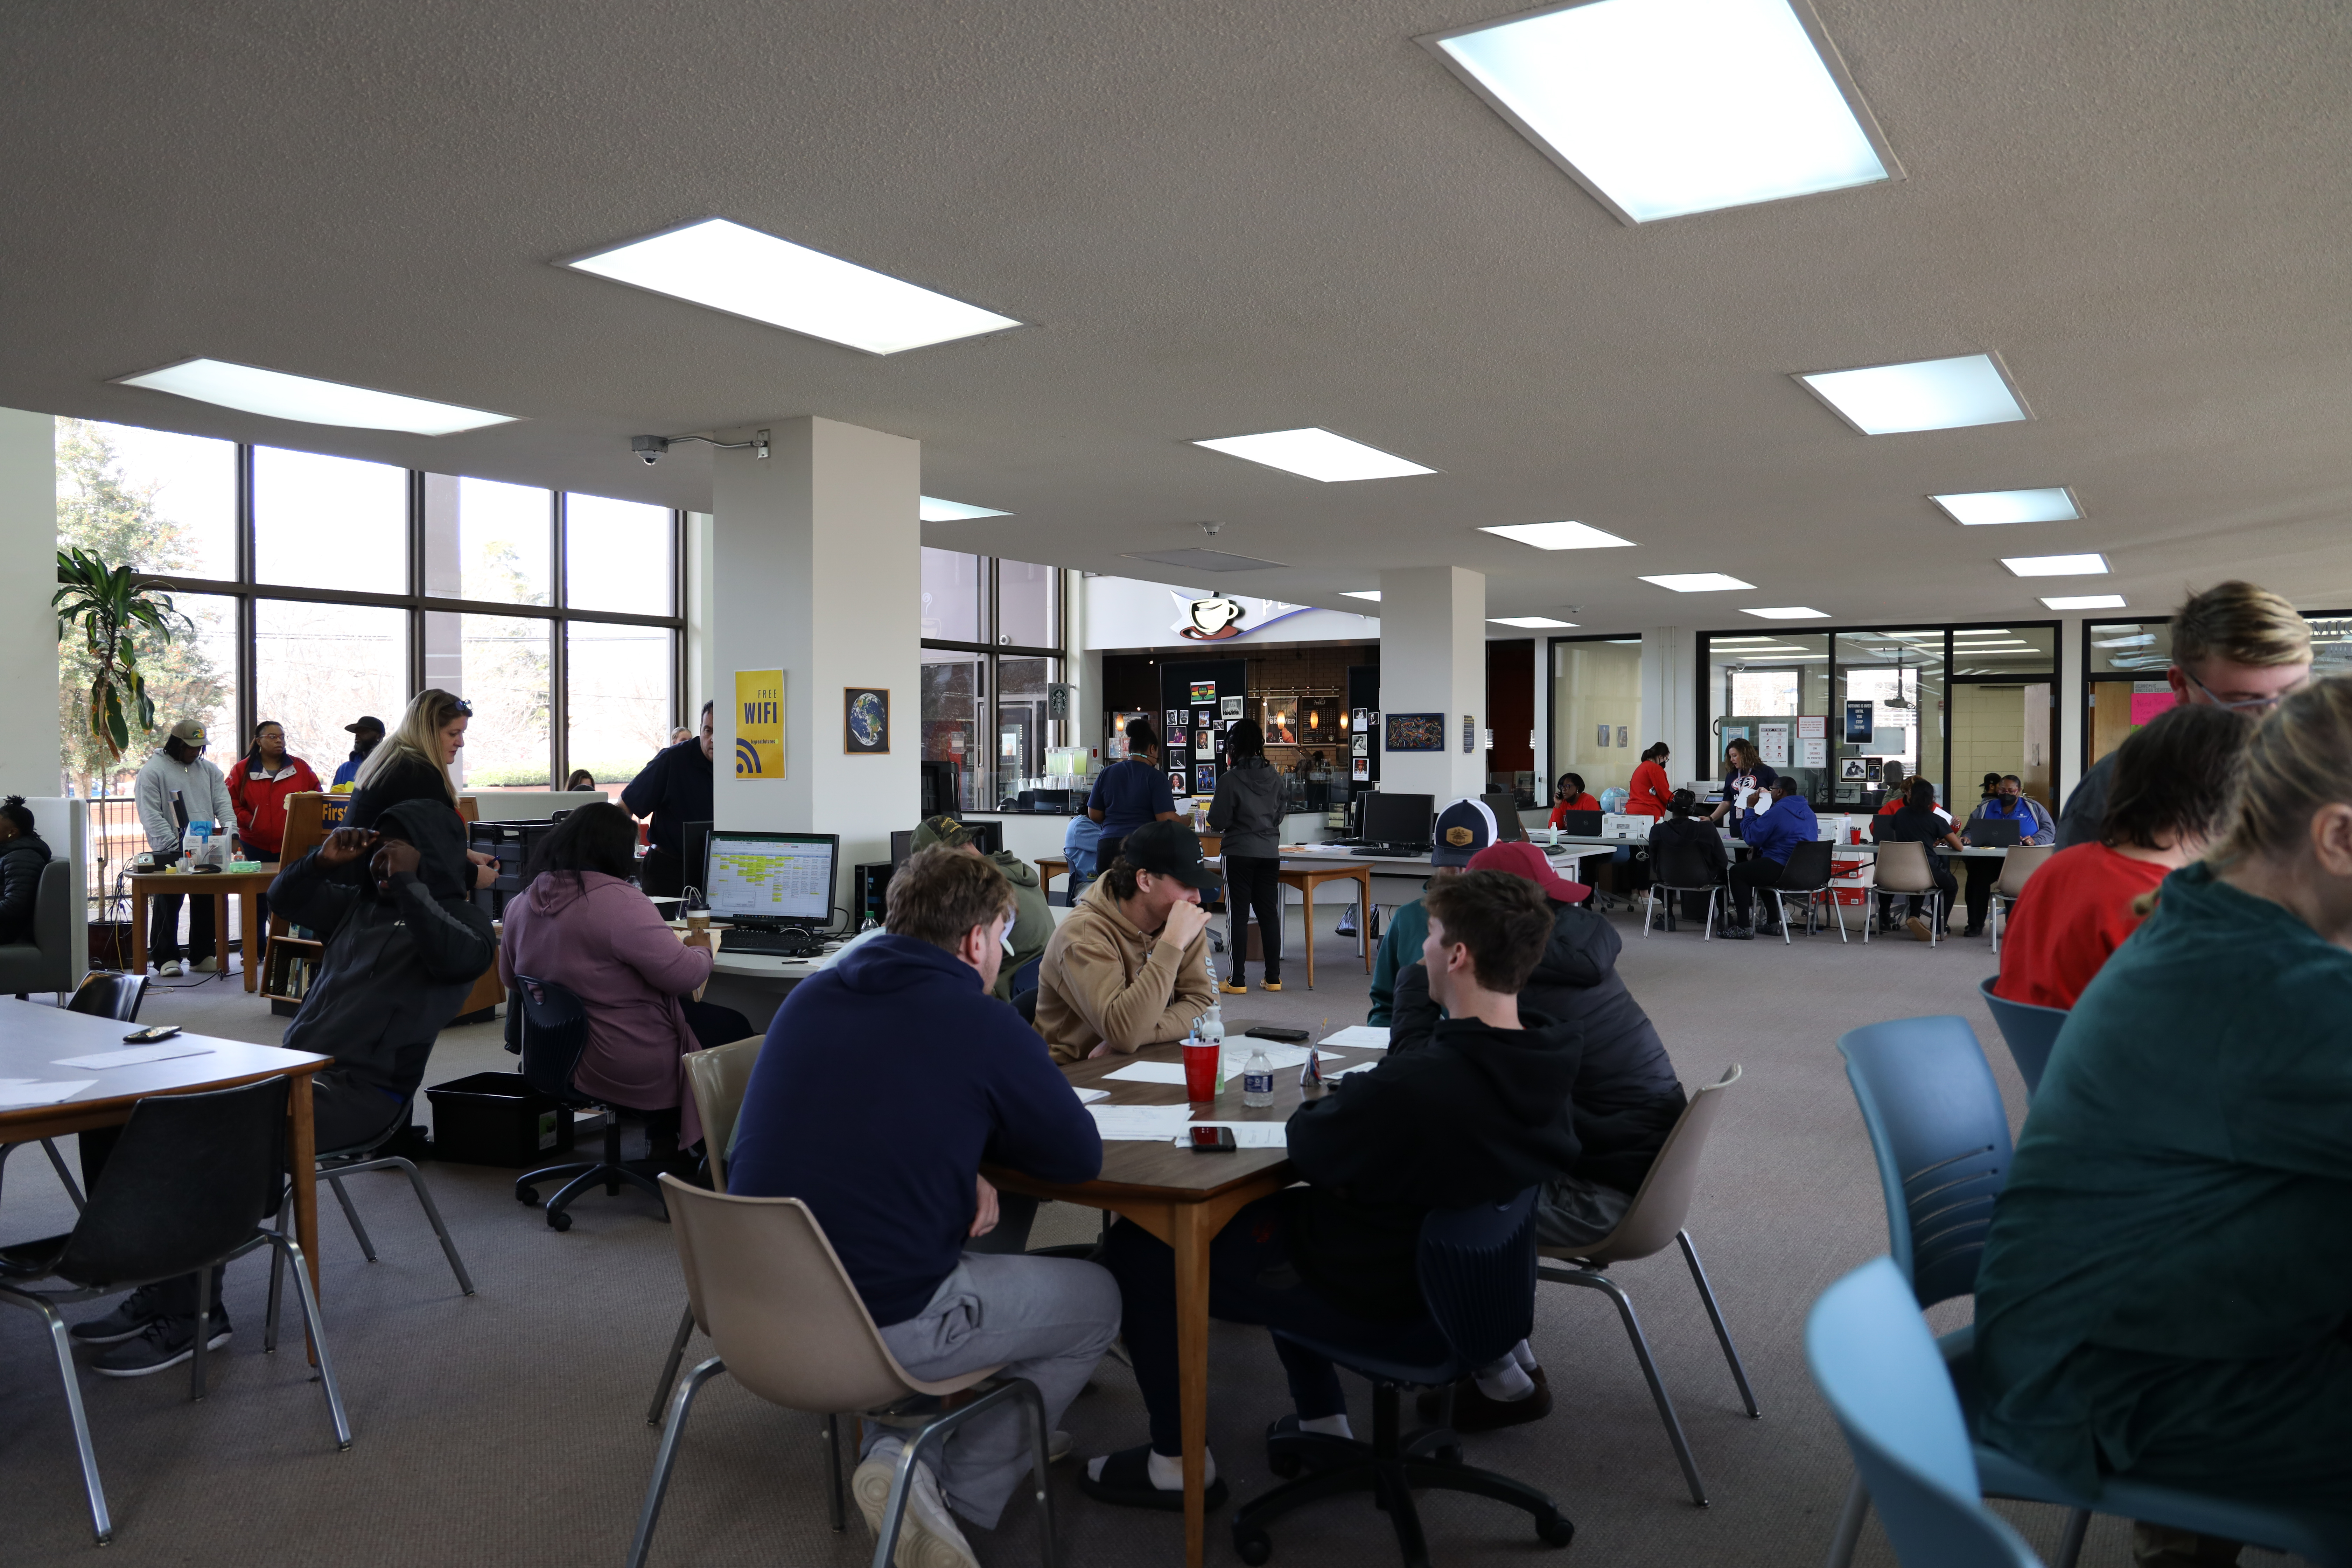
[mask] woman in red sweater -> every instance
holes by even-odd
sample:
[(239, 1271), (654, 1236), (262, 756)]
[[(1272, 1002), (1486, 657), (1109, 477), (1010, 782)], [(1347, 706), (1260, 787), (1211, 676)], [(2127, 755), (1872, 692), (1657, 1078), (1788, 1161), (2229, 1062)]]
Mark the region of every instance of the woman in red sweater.
[(1628, 815), (1663, 818), (1669, 814), (1674, 792), (1664, 764), (1669, 754), (1669, 747), (1662, 741), (1647, 750), (1632, 775), (1625, 811)]
[(2156, 890), (2168, 874), (2201, 856), (2209, 839), (2218, 837), (2243, 752), (2256, 724), (2249, 716), (2210, 705), (2176, 706), (2129, 736), (2118, 749), (2100, 838), (2053, 854), (2028, 880), (2005, 930), (1996, 994), (2010, 1000), (2070, 1010), (2093, 977), (2152, 909)]
[(297, 793), (321, 791), (323, 786), (308, 763), (288, 753), (283, 726), (267, 720), (257, 726), (251, 749), (235, 768), (229, 781), (229, 793), (237, 820), (237, 837), (247, 851), (259, 860), (275, 862), (280, 858), (286, 824), (286, 797)]
[(1586, 792), (1582, 776), (1573, 773), (1562, 773), (1557, 783), (1557, 800), (1549, 818), (1549, 826), (1557, 830), (1562, 826), (1565, 814), (1571, 811), (1601, 811), (1602, 807), (1597, 798)]

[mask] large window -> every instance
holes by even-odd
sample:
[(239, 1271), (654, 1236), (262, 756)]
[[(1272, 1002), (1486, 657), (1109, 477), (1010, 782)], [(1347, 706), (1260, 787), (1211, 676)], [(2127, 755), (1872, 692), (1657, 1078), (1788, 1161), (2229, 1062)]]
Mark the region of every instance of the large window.
[[(344, 725), (367, 713), (394, 725), (413, 693), (429, 685), (457, 692), (475, 708), (457, 773), (467, 787), (546, 789), (580, 766), (609, 784), (631, 777), (682, 720), (681, 515), (656, 506), (63, 418), (58, 422), (59, 539), (164, 579), (197, 631), (166, 653), (150, 674), (161, 725), (192, 715), (208, 723), (216, 761), (236, 754), (257, 719), (285, 723), (290, 746), (325, 777), (350, 750)], [(90, 795), (117, 795), (161, 736), (141, 736), (119, 763), (82, 743), (70, 652), (60, 665), (68, 782)]]
[(1050, 688), (1062, 679), (1063, 616), (1060, 571), (1055, 567), (929, 548), (921, 551), (922, 757), (952, 765), (961, 806), (990, 811), (1016, 803), (1022, 789), (1041, 787), (1049, 747), (1071, 743), (1069, 721), (1049, 718)]
[[(2176, 702), (2169, 680), (2171, 647), (2168, 620), (2085, 622), (2084, 626), (2083, 761), (2085, 770), (2114, 751), (2126, 736)], [(2311, 628), (2315, 676), (2352, 674), (2352, 612), (2314, 611), (2303, 615)]]

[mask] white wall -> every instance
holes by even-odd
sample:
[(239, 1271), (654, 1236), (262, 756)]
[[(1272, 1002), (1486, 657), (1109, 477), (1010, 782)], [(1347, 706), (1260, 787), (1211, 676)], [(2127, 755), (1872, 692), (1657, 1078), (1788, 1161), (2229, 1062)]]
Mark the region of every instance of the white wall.
[(7, 678), (0, 680), (0, 793), (48, 797), (60, 788), (61, 739), (58, 714), (55, 618), (48, 601), (57, 585), (56, 476), (53, 420), (49, 415), (0, 408), (0, 669)]
[(711, 513), (688, 512), (686, 526), (687, 555), (686, 569), (685, 645), (687, 704), (681, 721), (689, 728), (697, 727), (701, 705), (718, 695), (713, 679), (711, 624), (714, 612), (715, 521)]
[[(1460, 729), (1465, 714), (1481, 731), (1486, 728), (1486, 580), (1483, 574), (1454, 567), (1426, 567), (1381, 573), (1381, 788), (1388, 792), (1433, 795), (1439, 804), (1484, 792), (1486, 757), (1475, 736), (1471, 752), (1462, 751)], [(1445, 749), (1440, 752), (1402, 752), (1386, 750), (1388, 718), (1396, 713), (1433, 712), (1445, 715)]]
[(1635, 740), (1633, 755), (1662, 740), (1671, 748), (1667, 767), (1670, 780), (1677, 786), (1689, 779), (1708, 776), (1711, 741), (1698, 733), (1702, 720), (1694, 707), (1696, 632), (1682, 628), (1659, 628), (1643, 632), (1642, 732)]

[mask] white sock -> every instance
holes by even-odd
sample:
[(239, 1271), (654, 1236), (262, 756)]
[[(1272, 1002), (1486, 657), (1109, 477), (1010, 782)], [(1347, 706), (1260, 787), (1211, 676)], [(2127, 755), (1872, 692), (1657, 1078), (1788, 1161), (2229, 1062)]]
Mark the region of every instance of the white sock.
[(1530, 1373), (1537, 1370), (1538, 1363), (1528, 1342), (1522, 1340), (1512, 1349), (1512, 1358), (1523, 1370)]
[(1343, 1412), (1329, 1416), (1308, 1419), (1300, 1417), (1298, 1425), (1299, 1431), (1349, 1439), (1353, 1436), (1348, 1415)]
[[(1183, 1485), (1182, 1458), (1164, 1456), (1154, 1450), (1148, 1454), (1147, 1472), (1152, 1486), (1159, 1490), (1181, 1491)], [(1099, 1481), (1108, 1456), (1098, 1456), (1087, 1460), (1087, 1472), (1090, 1479)], [(1213, 1452), (1204, 1454), (1204, 1487), (1216, 1481), (1217, 1473)]]
[(1482, 1370), (1475, 1375), (1475, 1384), (1480, 1392), (1494, 1401), (1507, 1403), (1526, 1399), (1534, 1394), (1535, 1386), (1527, 1371), (1522, 1369), (1513, 1355), (1507, 1355), (1492, 1366)]

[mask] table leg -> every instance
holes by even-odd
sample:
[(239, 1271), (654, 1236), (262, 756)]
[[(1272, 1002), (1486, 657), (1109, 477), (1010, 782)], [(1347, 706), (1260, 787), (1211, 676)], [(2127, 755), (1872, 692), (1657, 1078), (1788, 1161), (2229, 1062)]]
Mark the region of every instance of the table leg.
[(315, 1139), (310, 1073), (293, 1073), (289, 1108), (289, 1157), (297, 1243), (303, 1252), (315, 1296), (320, 1288), (320, 1259), (317, 1216)]
[(249, 994), (256, 993), (260, 962), (260, 943), (258, 927), (258, 889), (248, 886), (239, 895), (242, 923), (242, 950), (245, 990)]
[(1304, 910), (1304, 932), (1307, 965), (1307, 990), (1315, 989), (1315, 938), (1313, 921), (1315, 879), (1310, 875), (1302, 878), (1300, 883)]
[(226, 890), (212, 896), (215, 910), (215, 962), (217, 972), (226, 977), (230, 969), (231, 944), (229, 923), (233, 895)]
[(148, 892), (134, 882), (130, 890), (131, 952), (123, 958), (124, 971), (132, 973), (143, 973), (147, 966)]
[(1200, 1568), (1205, 1552), (1206, 1415), (1208, 1368), (1209, 1246), (1213, 1231), (1202, 1224), (1202, 1206), (1194, 1203), (1174, 1205), (1172, 1219), (1180, 1384), (1180, 1410), (1182, 1442), (1187, 1568)]
[(1370, 875), (1368, 868), (1356, 876), (1361, 889), (1360, 900), (1360, 940), (1367, 974), (1372, 973), (1372, 951), (1369, 933), (1372, 912)]

